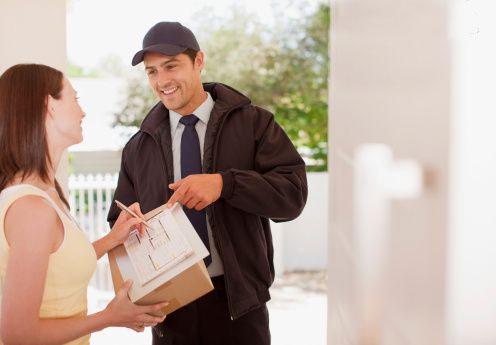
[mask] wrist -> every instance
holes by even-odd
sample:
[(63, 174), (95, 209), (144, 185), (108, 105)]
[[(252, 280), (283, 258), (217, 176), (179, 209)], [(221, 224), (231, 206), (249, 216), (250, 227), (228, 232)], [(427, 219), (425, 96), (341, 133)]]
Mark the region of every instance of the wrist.
[(111, 232), (104, 236), (102, 239), (106, 253), (107, 252), (111, 250), (120, 244), (116, 239), (114, 235), (111, 230)]
[(221, 192), (223, 187), (223, 178), (221, 174), (219, 173), (214, 174), (215, 178), (216, 176), (218, 187), (219, 187), (219, 191)]
[(105, 326), (106, 327), (110, 327), (115, 326), (115, 318), (111, 309), (105, 308), (102, 312), (102, 317), (103, 323)]
[(108, 327), (114, 326), (112, 324), (111, 314), (110, 312), (107, 308), (88, 317), (94, 317), (94, 318), (96, 322), (97, 331), (100, 331)]

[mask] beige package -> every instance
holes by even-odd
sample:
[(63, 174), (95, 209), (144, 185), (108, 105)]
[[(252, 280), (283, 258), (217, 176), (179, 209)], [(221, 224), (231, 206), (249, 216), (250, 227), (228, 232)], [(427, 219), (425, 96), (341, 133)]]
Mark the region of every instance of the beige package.
[(132, 301), (139, 305), (148, 305), (167, 301), (171, 303), (161, 311), (165, 314), (169, 314), (213, 290), (213, 286), (203, 260), (208, 252), (178, 203), (170, 209), (164, 205), (145, 214), (145, 218), (148, 222), (160, 216), (169, 218), (170, 224), (178, 227), (186, 237), (196, 253), (167, 272), (161, 274), (142, 286), (124, 245), (119, 245), (108, 253), (111, 272), (115, 293), (121, 288), (125, 280), (132, 279), (133, 283), (129, 294)]

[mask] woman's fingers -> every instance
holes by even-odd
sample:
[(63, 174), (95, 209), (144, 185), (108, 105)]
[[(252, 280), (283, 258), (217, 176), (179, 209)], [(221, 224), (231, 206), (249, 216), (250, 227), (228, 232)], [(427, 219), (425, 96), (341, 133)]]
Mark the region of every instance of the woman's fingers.
[(166, 315), (164, 315), (160, 317), (155, 316), (153, 320), (153, 322), (158, 323), (160, 323), (164, 321), (166, 317)]
[(141, 223), (141, 220), (137, 218), (134, 217), (128, 220), (127, 220), (124, 226), (128, 234), (133, 230), (137, 228), (139, 228), (139, 224)]
[[(146, 219), (145, 218), (140, 208), (140, 206), (138, 202), (136, 202), (129, 206), (129, 207), (132, 211), (142, 219)], [(140, 235), (144, 235), (145, 229), (145, 227), (141, 221), (139, 220), (136, 224), (135, 228), (137, 229), (140, 234)], [(133, 217), (128, 214), (129, 218), (136, 219), (136, 217)]]
[(132, 329), (137, 332), (143, 332), (145, 327), (143, 325), (142, 327), (137, 325), (135, 326), (129, 327)]
[(132, 285), (133, 285), (133, 280), (131, 279), (127, 279), (129, 280), (126, 280), (117, 293), (117, 297), (124, 298), (128, 298), (129, 290), (130, 290)]
[(129, 206), (129, 210), (130, 209), (134, 212), (139, 216), (143, 218), (144, 218), (144, 216), (140, 208), (140, 206), (138, 202), (136, 202)]
[(137, 319), (138, 324), (156, 324), (162, 322), (164, 318), (162, 317), (158, 317), (146, 314), (141, 314)]
[[(144, 219), (144, 216), (140, 208), (139, 203), (136, 202), (131, 205), (128, 208), (135, 213), (135, 214)], [(121, 210), (120, 214), (119, 212), (118, 220), (126, 221), (127, 220), (132, 218), (136, 218), (126, 211), (122, 210)]]
[(145, 231), (145, 227), (143, 223), (139, 223), (137, 226), (137, 229), (140, 235), (143, 236)]
[(129, 326), (127, 327), (131, 329), (132, 329), (137, 332), (143, 332), (146, 327), (153, 327), (157, 325), (156, 323), (145, 323), (141, 324), (137, 324)]
[(116, 221), (116, 224), (120, 224), (120, 223), (124, 222), (131, 217), (128, 213), (122, 210), (121, 211)]
[(146, 314), (157, 312), (166, 307), (169, 305), (169, 302), (163, 302), (157, 304), (146, 306), (140, 306), (140, 312)]

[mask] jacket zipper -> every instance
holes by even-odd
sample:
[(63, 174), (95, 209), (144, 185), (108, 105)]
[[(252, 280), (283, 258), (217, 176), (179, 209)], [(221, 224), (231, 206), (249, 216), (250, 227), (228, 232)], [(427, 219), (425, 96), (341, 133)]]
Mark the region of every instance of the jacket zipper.
[[(212, 163), (212, 172), (216, 172), (216, 159), (218, 147), (218, 142), (222, 128), (226, 119), (234, 109), (230, 109), (223, 118), (218, 130), (213, 152)], [(226, 294), (229, 310), (230, 319), (233, 321), (234, 319), (232, 312), (233, 309), (231, 299), (229, 292), (229, 285), (226, 273), (225, 264), (224, 267), (224, 272), (225, 280)], [(214, 239), (222, 256), (223, 250), (220, 239), (219, 241), (216, 235)], [(212, 205), (212, 212), (213, 223), (215, 224), (215, 217), (213, 208), (216, 206)]]
[[(166, 161), (164, 152), (161, 145), (151, 133), (147, 131), (143, 130), (144, 133), (148, 134), (159, 148), (159, 150), (161, 154), (163, 167), (163, 171), (168, 173)], [(174, 181), (170, 182), (169, 180), (169, 176), (170, 175), (166, 174), (166, 184), (168, 189), (169, 189), (168, 185)]]

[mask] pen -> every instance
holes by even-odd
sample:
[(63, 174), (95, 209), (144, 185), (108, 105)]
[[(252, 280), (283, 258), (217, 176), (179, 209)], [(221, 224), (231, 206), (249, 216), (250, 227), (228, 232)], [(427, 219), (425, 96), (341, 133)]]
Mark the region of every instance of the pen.
[(148, 223), (146, 220), (139, 216), (134, 212), (119, 201), (117, 200), (115, 200), (115, 202), (120, 209), (126, 212), (132, 216), (139, 219), (145, 226), (152, 230), (154, 229), (148, 224)]

